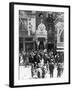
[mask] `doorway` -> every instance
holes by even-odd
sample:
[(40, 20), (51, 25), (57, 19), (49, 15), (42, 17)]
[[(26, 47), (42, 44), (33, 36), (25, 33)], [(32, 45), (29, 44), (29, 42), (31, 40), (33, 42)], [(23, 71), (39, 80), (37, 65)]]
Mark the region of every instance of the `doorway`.
[(39, 50), (44, 50), (44, 42), (42, 41), (40, 41), (39, 48)]

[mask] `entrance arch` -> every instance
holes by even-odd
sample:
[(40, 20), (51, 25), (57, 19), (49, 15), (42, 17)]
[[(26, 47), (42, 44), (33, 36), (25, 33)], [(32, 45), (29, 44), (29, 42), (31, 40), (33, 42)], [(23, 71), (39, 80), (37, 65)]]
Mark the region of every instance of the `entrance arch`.
[(38, 47), (38, 49), (44, 49), (46, 45), (47, 39), (47, 32), (46, 27), (43, 23), (42, 20), (41, 22), (38, 26), (38, 29), (36, 31), (36, 40)]

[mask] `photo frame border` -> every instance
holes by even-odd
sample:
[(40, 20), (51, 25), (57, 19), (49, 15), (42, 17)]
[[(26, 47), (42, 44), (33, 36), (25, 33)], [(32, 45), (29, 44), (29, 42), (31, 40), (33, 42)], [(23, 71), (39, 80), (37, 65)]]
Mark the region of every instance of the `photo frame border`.
[[(55, 85), (59, 85), (70, 84), (70, 6), (68, 5), (59, 5), (55, 4), (57, 5), (53, 4), (47, 4), (33, 3), (26, 3), (14, 2), (10, 2), (9, 5), (9, 87), (27, 87), (38, 86), (42, 86)], [(69, 40), (68, 42), (69, 44), (69, 48), (68, 46), (69, 52), (68, 50), (69, 54), (69, 73), (68, 82), (58, 83), (50, 83), (46, 84), (48, 83), (44, 84), (40, 84), (28, 85), (20, 85), (14, 86), (14, 5), (26, 5), (35, 6), (39, 6), (52, 7), (59, 7), (68, 8), (69, 10), (69, 14), (68, 12), (69, 16), (68, 18), (69, 20), (69, 38), (68, 36)]]

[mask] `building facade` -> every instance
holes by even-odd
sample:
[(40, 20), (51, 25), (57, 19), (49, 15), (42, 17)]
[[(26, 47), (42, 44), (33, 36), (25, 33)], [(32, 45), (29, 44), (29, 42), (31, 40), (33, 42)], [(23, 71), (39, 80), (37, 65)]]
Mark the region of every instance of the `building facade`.
[(26, 51), (35, 50), (39, 50), (43, 49), (42, 50), (46, 49), (48, 50), (55, 49), (59, 52), (63, 52), (64, 48), (64, 13), (60, 12), (49, 12), (33, 11), (26, 11), (20, 10), (19, 13), (19, 47), (20, 51), (22, 50)]

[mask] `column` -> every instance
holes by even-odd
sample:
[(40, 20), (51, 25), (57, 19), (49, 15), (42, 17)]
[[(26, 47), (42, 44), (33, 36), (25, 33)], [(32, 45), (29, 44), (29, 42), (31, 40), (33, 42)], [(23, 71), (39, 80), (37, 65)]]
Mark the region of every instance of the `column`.
[(25, 38), (23, 38), (23, 49), (25, 52)]

